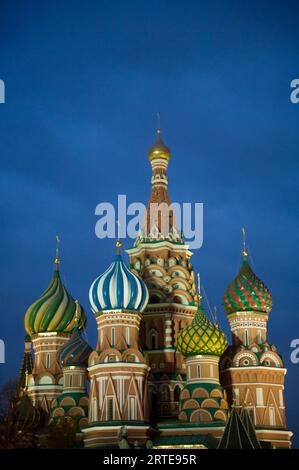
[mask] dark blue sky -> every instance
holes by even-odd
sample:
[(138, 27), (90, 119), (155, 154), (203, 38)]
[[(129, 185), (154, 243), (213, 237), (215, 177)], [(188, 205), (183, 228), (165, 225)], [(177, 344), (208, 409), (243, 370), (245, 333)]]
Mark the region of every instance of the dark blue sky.
[(250, 251), (256, 272), (270, 288), (275, 304), (269, 320), (269, 339), (283, 355), (288, 371), (286, 386), (288, 427), (299, 434), (299, 411), (297, 394), (299, 365), (290, 364), (290, 341), (299, 336), (298, 303), (298, 136), (299, 106), (290, 102), (290, 80), (299, 77), (298, 44), (299, 3), (294, 1), (110, 1), (28, 1), (0, 0), (0, 77), (6, 83), (6, 104), (0, 106), (1, 208), (1, 337), (6, 341), (7, 363), (0, 366), (0, 375), (3, 381), (17, 373), (23, 350), (23, 317), (26, 309), (47, 286), (52, 275), (56, 233), (60, 233), (62, 254), (61, 271), (66, 287), (84, 306), (88, 314), (88, 340), (95, 346), (96, 325), (88, 306), (88, 289), (93, 279), (106, 268), (114, 254), (114, 242), (97, 240), (94, 233), (96, 204), (103, 201), (115, 203), (118, 194), (126, 194), (129, 202), (137, 201), (146, 202), (150, 192), (150, 166), (147, 160), (147, 149), (153, 143), (157, 111), (160, 112), (164, 139), (173, 152), (169, 168), (170, 194), (174, 202), (204, 202), (204, 246), (192, 258), (199, 271), (211, 305), (218, 305), (221, 326), (228, 332), (225, 316), (221, 309), (222, 294), (240, 266), (241, 226), (246, 225)]

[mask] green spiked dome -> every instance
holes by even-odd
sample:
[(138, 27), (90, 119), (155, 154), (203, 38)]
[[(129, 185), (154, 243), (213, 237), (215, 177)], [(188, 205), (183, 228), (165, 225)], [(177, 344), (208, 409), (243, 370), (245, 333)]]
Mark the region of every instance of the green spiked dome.
[(72, 332), (78, 317), (78, 326), (81, 331), (84, 327), (86, 322), (86, 316), (82, 307), (78, 303), (78, 311), (76, 315), (76, 305), (75, 301), (65, 288), (61, 280), (57, 262), (55, 271), (51, 282), (49, 286), (43, 293), (28, 309), (25, 314), (24, 323), (26, 332), (31, 336), (38, 333), (47, 332)]
[(183, 329), (179, 332), (177, 342), (177, 348), (184, 356), (205, 355), (210, 355), (221, 356), (227, 347), (227, 340), (225, 335), (218, 327), (215, 323), (209, 321), (203, 309), (202, 305), (200, 305), (190, 326)]
[(224, 295), (223, 302), (223, 307), (227, 314), (246, 311), (254, 311), (268, 313), (272, 308), (272, 300), (270, 292), (263, 282), (258, 278), (252, 270), (245, 257), (240, 270), (238, 274), (228, 287)]

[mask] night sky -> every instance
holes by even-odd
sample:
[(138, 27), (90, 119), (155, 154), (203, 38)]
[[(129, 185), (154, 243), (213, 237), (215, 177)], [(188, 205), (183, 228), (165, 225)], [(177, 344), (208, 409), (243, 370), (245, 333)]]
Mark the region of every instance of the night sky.
[[(0, 365), (1, 382), (17, 375), (23, 351), (23, 317), (27, 308), (47, 286), (52, 276), (56, 233), (61, 236), (61, 276), (69, 292), (83, 304), (88, 316), (87, 338), (92, 345), (96, 345), (96, 324), (88, 304), (88, 290), (91, 283), (111, 262), (115, 252), (114, 241), (96, 239), (94, 229), (97, 218), (94, 213), (97, 204), (106, 201), (116, 204), (118, 194), (126, 194), (129, 202), (146, 202), (149, 196), (151, 171), (147, 156), (148, 149), (155, 139), (156, 115), (160, 111), (163, 137), (172, 152), (168, 173), (170, 198), (175, 202), (204, 202), (204, 245), (194, 253), (193, 263), (200, 272), (210, 305), (218, 305), (220, 326), (229, 334), (228, 325), (221, 304), (223, 292), (238, 270), (241, 262), (241, 226), (246, 226), (249, 249), (255, 271), (272, 291), (274, 307), (270, 315), (268, 338), (283, 356), (287, 367), (286, 394), (288, 428), (299, 435), (298, 377), (299, 366), (290, 362), (290, 340), (299, 337), (298, 302), (298, 185), (299, 103), (295, 105), (290, 102), (290, 81), (298, 77), (299, 4), (295, 1), (130, 1), (30, 1), (0, 0), (0, 77), (6, 84), (6, 104), (0, 104), (1, 211), (1, 323), (0, 336), (6, 343), (6, 365)], [(130, 247), (132, 240), (125, 240), (125, 248)]]

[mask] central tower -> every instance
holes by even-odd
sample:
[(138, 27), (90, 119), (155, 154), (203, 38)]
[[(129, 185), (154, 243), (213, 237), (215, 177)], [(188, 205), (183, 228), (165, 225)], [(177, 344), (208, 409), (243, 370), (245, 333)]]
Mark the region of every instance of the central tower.
[(149, 149), (148, 156), (152, 169), (152, 176), (151, 180), (152, 188), (144, 222), (132, 249), (126, 250), (130, 257), (131, 269), (143, 278), (149, 291), (149, 303), (145, 309), (140, 327), (141, 341), (141, 346), (147, 357), (151, 370), (149, 381), (149, 401), (152, 420), (169, 417), (176, 417), (178, 413), (180, 392), (185, 385), (186, 370), (182, 354), (176, 351), (176, 339), (180, 330), (190, 324), (197, 309), (197, 298), (193, 267), (190, 260), (192, 253), (184, 242), (182, 233), (178, 230), (168, 192), (168, 184), (167, 169), (171, 154), (169, 149), (163, 142), (160, 129), (158, 129), (156, 143)]

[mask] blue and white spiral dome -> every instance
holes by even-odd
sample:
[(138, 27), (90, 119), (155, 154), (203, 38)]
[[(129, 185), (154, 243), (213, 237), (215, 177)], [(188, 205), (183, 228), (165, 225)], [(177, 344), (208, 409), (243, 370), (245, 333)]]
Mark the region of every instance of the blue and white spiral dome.
[(89, 299), (92, 310), (96, 315), (97, 312), (110, 310), (123, 309), (142, 312), (145, 308), (148, 302), (149, 296), (147, 288), (143, 280), (133, 273), (130, 270), (125, 264), (120, 254), (117, 254), (115, 260), (104, 273), (97, 278), (92, 284), (89, 291)]

